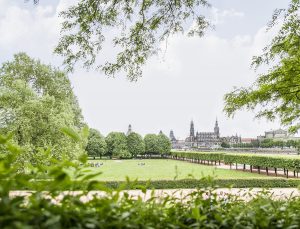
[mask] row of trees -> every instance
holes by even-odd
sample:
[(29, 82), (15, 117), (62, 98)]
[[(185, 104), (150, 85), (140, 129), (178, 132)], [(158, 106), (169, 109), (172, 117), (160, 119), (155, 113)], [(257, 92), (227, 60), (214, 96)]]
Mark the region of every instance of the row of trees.
[(90, 133), (88, 138), (88, 142), (86, 148), (87, 153), (91, 157), (98, 157), (107, 156), (111, 158), (128, 158), (137, 157), (138, 155), (153, 154), (159, 154), (161, 155), (170, 153), (171, 148), (171, 143), (168, 137), (162, 133), (157, 134), (147, 134), (143, 139), (141, 135), (137, 133), (133, 132), (127, 136), (121, 132), (111, 132), (105, 137), (101, 135), (99, 131), (94, 129), (90, 129)]
[(295, 148), (299, 149), (300, 147), (300, 141), (294, 140), (290, 140), (286, 141), (278, 140), (275, 141), (271, 139), (266, 139), (262, 141), (254, 141), (250, 143), (245, 143), (229, 144), (224, 142), (220, 145), (224, 148), (276, 148), (274, 147), (281, 148), (287, 147), (290, 148)]

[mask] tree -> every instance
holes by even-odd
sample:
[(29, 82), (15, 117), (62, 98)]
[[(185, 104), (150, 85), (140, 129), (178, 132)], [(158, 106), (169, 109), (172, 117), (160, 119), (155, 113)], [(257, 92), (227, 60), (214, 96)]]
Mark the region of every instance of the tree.
[(157, 135), (153, 134), (148, 134), (144, 137), (145, 147), (145, 152), (148, 154), (157, 154), (159, 153), (158, 140)]
[(228, 143), (224, 142), (222, 142), (221, 145), (222, 148), (230, 148), (230, 145)]
[(169, 138), (165, 135), (162, 133), (161, 133), (157, 135), (157, 140), (158, 150), (159, 154), (165, 155), (163, 154), (169, 154), (171, 150), (171, 142)]
[(138, 133), (132, 132), (127, 136), (127, 144), (128, 150), (134, 158), (135, 157), (138, 155), (141, 155), (145, 153), (145, 146), (143, 138)]
[(278, 33), (273, 39), (270, 45), (265, 48), (263, 54), (253, 58), (252, 66), (256, 69), (261, 66), (266, 65), (270, 67), (267, 73), (259, 75), (253, 86), (248, 87), (239, 88), (225, 95), (225, 107), (224, 109), (228, 116), (233, 116), (239, 110), (243, 109), (252, 110), (261, 108), (255, 117), (264, 117), (270, 120), (279, 119), (282, 125), (288, 126), (290, 132), (295, 133), (300, 127), (300, 38), (300, 0), (293, 0), (287, 9), (275, 10), (272, 21), (269, 24), (269, 29), (273, 27), (281, 19), (283, 23)]
[(81, 113), (77, 100), (74, 94), (68, 77), (62, 72), (50, 66), (40, 63), (40, 61), (32, 59), (24, 53), (15, 54), (13, 61), (4, 63), (0, 69), (0, 130), (2, 134), (13, 133), (13, 139), (17, 144), (25, 149), (26, 155), (23, 156), (24, 163), (32, 161), (35, 155), (42, 149), (46, 149), (51, 148), (51, 156), (59, 159), (65, 156), (73, 158), (83, 152), (82, 145), (62, 133), (61, 128), (67, 127), (79, 130), (83, 125)]
[(110, 132), (105, 139), (107, 146), (107, 152), (108, 156), (112, 157), (123, 158), (127, 158), (131, 156), (128, 150), (127, 145), (127, 139), (125, 134), (120, 132)]
[(101, 158), (101, 156), (105, 155), (107, 148), (106, 142), (104, 138), (100, 133), (98, 130), (94, 129), (91, 128), (89, 134), (87, 146), (86, 145), (86, 150), (89, 156), (94, 157), (94, 160), (97, 156)]
[(102, 63), (97, 65), (105, 74), (112, 76), (121, 71), (125, 71), (130, 80), (135, 80), (142, 75), (142, 67), (151, 56), (159, 51), (161, 42), (168, 39), (170, 35), (187, 31), (189, 36), (202, 36), (209, 23), (201, 13), (203, 8), (209, 6), (208, 2), (204, 0), (175, 1), (171, 0), (155, 0), (119, 1), (82, 0), (60, 14), (64, 21), (62, 24), (61, 37), (54, 51), (64, 57), (64, 62), (68, 70), (73, 70), (75, 63), (82, 62), (84, 67), (89, 68), (95, 64), (98, 53), (102, 48), (105, 41), (109, 38), (105, 32), (114, 29), (115, 35), (111, 40), (116, 50), (120, 50), (116, 56), (115, 61)]

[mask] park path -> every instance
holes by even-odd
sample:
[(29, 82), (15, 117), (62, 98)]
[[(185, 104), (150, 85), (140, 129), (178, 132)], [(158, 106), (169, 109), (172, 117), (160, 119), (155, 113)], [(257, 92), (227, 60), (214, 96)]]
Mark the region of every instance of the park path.
[[(267, 192), (272, 195), (272, 199), (286, 199), (292, 197), (300, 197), (300, 190), (296, 188), (273, 188), (269, 189), (257, 188), (218, 188), (213, 191), (220, 197), (225, 197), (228, 195), (233, 195), (237, 196), (241, 199), (246, 201), (251, 199), (260, 194)], [(184, 200), (190, 198), (187, 196), (193, 192), (198, 191), (195, 189), (164, 189), (160, 190), (148, 190), (144, 193), (140, 190), (125, 190), (120, 192), (121, 197), (125, 193), (129, 194), (130, 198), (136, 199), (140, 197), (145, 201), (149, 199), (154, 196), (158, 198), (166, 196), (172, 196)], [(100, 191), (91, 191), (84, 195), (80, 198), (84, 203), (96, 197), (102, 197), (108, 195), (106, 192)], [(10, 191), (10, 197), (25, 196), (30, 196), (32, 192), (28, 191)], [(64, 191), (54, 201), (57, 202), (65, 195), (78, 195), (82, 193), (82, 191)], [(44, 193), (47, 195), (47, 192)]]

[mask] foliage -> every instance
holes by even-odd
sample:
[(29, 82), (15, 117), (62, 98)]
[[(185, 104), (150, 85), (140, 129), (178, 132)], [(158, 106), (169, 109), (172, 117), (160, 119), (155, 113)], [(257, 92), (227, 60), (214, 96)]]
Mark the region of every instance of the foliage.
[(157, 139), (158, 153), (163, 155), (168, 154), (170, 153), (171, 149), (171, 142), (169, 138), (165, 135), (162, 133), (161, 133), (157, 135)]
[[(206, 177), (199, 179), (192, 178), (186, 179), (156, 180), (138, 180), (128, 184), (128, 181), (114, 180), (116, 181), (97, 181), (97, 184), (108, 189), (117, 190), (121, 188), (126, 189), (138, 189), (141, 187), (145, 187), (148, 189), (186, 189), (205, 188), (210, 186), (222, 188), (226, 188), (230, 187), (237, 188), (297, 188), (300, 184), (300, 180), (292, 178), (291, 179), (279, 178), (237, 178), (213, 178), (209, 179)], [(89, 185), (90, 181), (80, 182), (73, 181), (74, 190), (86, 190)], [(33, 182), (35, 186), (43, 186), (45, 190), (51, 190), (51, 184), (48, 184), (44, 181), (40, 180)], [(14, 190), (27, 190), (32, 187), (32, 184), (29, 186), (23, 184), (21, 185), (10, 187)], [(90, 190), (97, 191), (97, 186)], [(60, 189), (67, 191), (69, 187), (64, 187), (66, 188)]]
[(143, 138), (138, 133), (132, 132), (127, 136), (127, 144), (128, 150), (134, 158), (135, 157), (138, 155), (141, 155), (145, 153), (145, 146)]
[(88, 144), (87, 142), (86, 150), (89, 156), (96, 158), (97, 156), (101, 158), (101, 156), (105, 155), (107, 150), (107, 147), (105, 139), (100, 133), (98, 130), (94, 129), (91, 128), (89, 131)]
[(240, 88), (236, 89), (232, 92), (225, 95), (225, 100), (226, 104), (224, 110), (229, 116), (233, 116), (237, 110), (245, 109), (249, 110), (253, 110), (258, 107), (261, 108), (255, 117), (264, 117), (270, 120), (279, 119), (282, 125), (289, 126), (289, 131), (295, 133), (300, 127), (299, 121), (300, 113), (300, 32), (300, 0), (293, 0), (287, 9), (275, 10), (272, 21), (269, 24), (269, 29), (282, 20), (283, 22), (279, 31), (272, 41), (270, 45), (265, 48), (262, 55), (253, 58), (252, 66), (257, 67), (266, 65), (271, 67), (267, 73), (260, 75), (252, 86), (245, 88)]
[(229, 143), (223, 142), (221, 143), (221, 147), (226, 148), (230, 148), (230, 147)]
[(125, 134), (120, 132), (110, 132), (105, 139), (107, 146), (107, 152), (108, 156), (113, 157), (118, 157), (116, 158), (122, 157), (124, 158), (131, 157), (130, 153), (128, 151), (127, 143), (127, 139)]
[(233, 154), (230, 153), (222, 155), (224, 156), (224, 162), (227, 163), (232, 163), (245, 164), (255, 166), (265, 167), (278, 168), (283, 168), (295, 171), (300, 171), (300, 160), (299, 156), (290, 156), (292, 157), (284, 156), (259, 155), (247, 154)]
[(210, 161), (218, 161), (223, 160), (223, 157), (224, 153), (210, 152), (197, 152), (175, 151), (171, 151), (170, 155), (173, 157), (178, 158), (183, 158), (199, 160)]
[[(299, 219), (300, 197), (279, 200), (272, 198), (272, 194), (266, 191), (259, 193), (254, 197), (246, 193), (247, 201), (243, 201), (240, 197), (230, 194), (218, 195), (215, 191), (215, 182), (209, 178), (200, 180), (162, 181), (153, 182), (156, 186), (167, 187), (172, 183), (179, 187), (196, 186), (197, 190), (183, 196), (173, 195), (156, 196), (152, 193), (149, 199), (144, 200), (140, 197), (132, 198), (127, 192), (119, 193), (124, 188), (134, 189), (142, 186), (142, 192), (146, 192), (146, 187), (151, 187), (150, 183), (128, 182), (124, 183), (114, 182), (109, 183), (116, 188), (114, 192), (103, 184), (92, 179), (100, 173), (92, 173), (86, 166), (86, 157), (82, 157), (79, 161), (56, 161), (51, 165), (33, 167), (31, 172), (27, 174), (17, 174), (13, 162), (21, 149), (10, 142), (9, 136), (5, 137), (0, 136), (0, 144), (10, 152), (0, 159), (0, 228), (7, 228), (196, 228), (204, 228), (208, 225), (212, 228), (233, 228), (237, 225), (241, 228), (298, 228), (300, 224)], [(28, 196), (24, 195), (12, 196), (13, 187), (25, 187), (36, 192), (29, 192)], [(272, 179), (268, 184), (276, 183), (285, 184), (290, 183), (293, 187), (297, 182)], [(104, 195), (90, 195), (89, 190), (104, 190)], [(70, 131), (66, 131), (74, 141), (78, 141), (78, 136)], [(79, 186), (82, 192), (62, 192), (62, 190), (76, 190)], [(38, 178), (47, 173), (47, 180)], [(71, 177), (75, 177), (74, 182)], [(87, 197), (89, 201), (84, 201)]]
[(214, 161), (222, 161), (225, 163), (232, 163), (245, 164), (255, 166), (275, 168), (282, 168), (288, 169), (294, 171), (300, 171), (300, 157), (298, 156), (268, 155), (258, 154), (228, 153), (203, 152), (171, 152), (171, 156), (178, 158), (183, 158), (199, 160)]
[[(76, 62), (81, 62), (85, 68), (89, 68), (96, 63), (98, 53), (100, 52), (106, 40), (112, 36), (111, 42), (118, 52), (114, 61), (96, 65), (107, 75), (112, 76), (121, 71), (125, 71), (129, 80), (135, 80), (142, 75), (142, 67), (151, 56), (159, 51), (159, 47), (162, 41), (167, 40), (170, 35), (187, 31), (190, 36), (202, 36), (209, 24), (201, 13), (203, 7), (208, 7), (209, 5), (206, 0), (172, 1), (171, 0), (163, 1), (159, 0), (116, 1), (82, 0), (59, 14), (63, 19), (60, 41), (54, 51), (64, 57), (64, 62), (68, 70), (72, 70)], [(108, 37), (106, 31), (110, 32)]]
[[(25, 150), (19, 159), (24, 163), (36, 161), (35, 156), (38, 156), (40, 150), (51, 148), (51, 155), (57, 159), (67, 156), (73, 158), (79, 155), (83, 150), (81, 146), (72, 140), (68, 139), (61, 131), (62, 127), (67, 126), (78, 130), (83, 127), (81, 112), (76, 98), (72, 91), (72, 87), (68, 78), (64, 73), (50, 66), (45, 65), (36, 60), (32, 59), (24, 53), (20, 53), (15, 55), (12, 61), (4, 63), (0, 69), (0, 127), (1, 133), (5, 134), (9, 133), (13, 134), (13, 140)], [(46, 162), (41, 157), (40, 163)]]
[(265, 139), (261, 141), (259, 141), (257, 140), (250, 143), (243, 143), (231, 144), (230, 146), (233, 148), (259, 148), (257, 147), (266, 148), (282, 148), (286, 147), (290, 148), (294, 148), (298, 149), (300, 142), (299, 140), (289, 140), (285, 141), (281, 140)]
[(146, 134), (144, 138), (145, 148), (145, 152), (148, 154), (157, 154), (159, 153), (158, 140), (157, 135), (155, 134), (147, 134), (147, 136)]

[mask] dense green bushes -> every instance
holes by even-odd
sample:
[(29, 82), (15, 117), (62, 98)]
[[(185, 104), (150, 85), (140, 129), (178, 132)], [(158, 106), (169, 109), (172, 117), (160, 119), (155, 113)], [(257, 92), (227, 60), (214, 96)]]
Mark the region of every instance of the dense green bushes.
[[(88, 188), (91, 190), (95, 191), (99, 190), (98, 186), (104, 187), (106, 188), (115, 190), (120, 188), (125, 189), (138, 189), (142, 187), (149, 189), (192, 189), (209, 187), (215, 187), (226, 188), (230, 187), (239, 188), (292, 188), (290, 187), (297, 188), (300, 184), (300, 180), (296, 179), (273, 178), (267, 179), (260, 178), (242, 179), (217, 179), (209, 178), (211, 179), (204, 178), (206, 179), (190, 179), (168, 180), (137, 181), (130, 183), (123, 181), (99, 181), (96, 186)], [(39, 180), (41, 181), (36, 181), (27, 185), (22, 184), (15, 186), (11, 186), (12, 190), (31, 190), (35, 187), (43, 186), (44, 190), (51, 190), (51, 182), (45, 181)], [(72, 189), (77, 190), (86, 190), (90, 184), (89, 182), (78, 182), (74, 181)], [(62, 191), (69, 190), (68, 186), (57, 188)]]
[[(9, 142), (9, 137), (0, 137), (0, 143), (8, 152), (0, 160), (0, 228), (165, 228), (281, 228), (299, 228), (300, 222), (300, 198), (294, 198), (279, 200), (274, 200), (271, 195), (266, 192), (259, 193), (254, 197), (249, 194), (250, 199), (246, 202), (236, 196), (225, 193), (221, 195), (216, 194), (215, 185), (230, 185), (237, 181), (236, 187), (247, 187), (252, 184), (268, 186), (274, 184), (278, 187), (294, 187), (299, 184), (298, 180), (271, 179), (267, 180), (213, 180), (206, 178), (199, 180), (188, 179), (184, 180), (141, 182), (99, 182), (92, 179), (100, 175), (87, 166), (85, 157), (79, 158), (81, 161), (52, 161), (53, 164), (32, 167), (29, 174), (18, 173), (14, 163), (18, 154), (23, 153), (21, 149)], [(146, 187), (151, 188), (199, 188), (183, 197), (171, 195), (159, 196), (151, 195), (149, 199), (133, 198), (125, 192), (121, 195), (120, 190), (128, 188), (132, 189), (139, 188), (144, 192)], [(22, 187), (26, 187), (32, 191), (30, 197), (22, 196), (12, 197), (10, 191)], [(106, 195), (98, 196), (89, 195), (91, 190), (103, 190)], [(62, 190), (78, 190), (82, 191), (76, 195), (69, 192), (62, 193)], [(74, 140), (78, 139), (74, 135)]]
[(255, 166), (274, 168), (283, 168), (291, 170), (299, 171), (300, 167), (300, 157), (298, 156), (272, 156), (267, 155), (267, 156), (263, 155), (243, 154), (223, 154), (223, 159), (225, 163), (234, 163), (245, 164)]
[(181, 151), (183, 152), (177, 151), (172, 151), (171, 154), (172, 157), (179, 158), (193, 159), (197, 160), (210, 161), (218, 161), (223, 160), (224, 154), (225, 153), (209, 152), (187, 152)]

